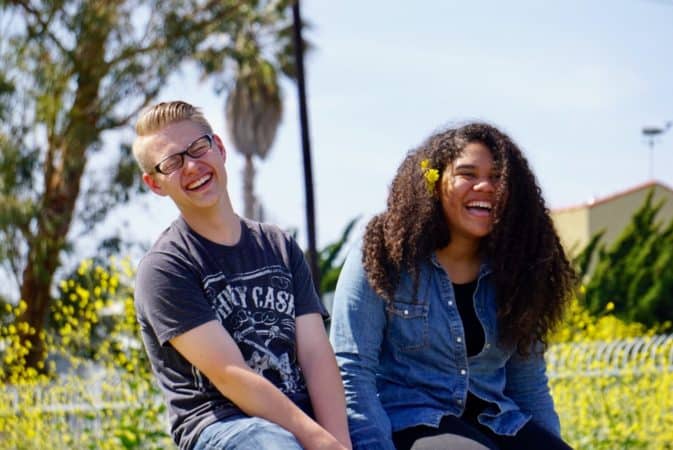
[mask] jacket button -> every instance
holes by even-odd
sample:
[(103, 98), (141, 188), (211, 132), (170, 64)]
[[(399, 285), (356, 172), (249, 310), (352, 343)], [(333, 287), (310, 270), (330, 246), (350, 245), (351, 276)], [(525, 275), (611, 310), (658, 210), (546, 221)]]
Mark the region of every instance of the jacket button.
[(456, 341), (459, 343), (463, 342), (462, 341), (462, 338), (461, 337), (457, 337)]
[(448, 301), (448, 305), (451, 306), (453, 305), (453, 301)]
[(466, 375), (466, 373), (467, 373), (465, 369), (461, 369), (460, 372), (461, 375)]
[(408, 313), (408, 310), (404, 310), (404, 312), (403, 312), (405, 316), (408, 315), (409, 311)]

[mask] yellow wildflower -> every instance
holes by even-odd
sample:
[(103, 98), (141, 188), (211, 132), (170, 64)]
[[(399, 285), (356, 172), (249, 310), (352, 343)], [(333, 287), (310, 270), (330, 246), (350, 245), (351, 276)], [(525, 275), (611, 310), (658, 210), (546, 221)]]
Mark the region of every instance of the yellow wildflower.
[(420, 164), (423, 175), (428, 193), (432, 195), (434, 192), (435, 184), (439, 178), (439, 171), (434, 168), (430, 168), (430, 163), (428, 159), (423, 159)]

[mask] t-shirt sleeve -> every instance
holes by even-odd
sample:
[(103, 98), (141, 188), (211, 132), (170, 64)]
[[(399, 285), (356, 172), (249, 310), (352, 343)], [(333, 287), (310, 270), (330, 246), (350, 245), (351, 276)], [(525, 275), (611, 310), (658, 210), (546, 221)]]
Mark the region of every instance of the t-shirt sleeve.
[(139, 314), (153, 330), (161, 345), (165, 345), (169, 340), (211, 320), (216, 320), (216, 316), (205, 296), (199, 280), (198, 274), (184, 261), (172, 254), (165, 252), (155, 252), (145, 256), (139, 266), (136, 278), (135, 301)]
[(288, 244), (289, 248), (290, 266), (292, 273), (296, 316), (312, 313), (318, 313), (322, 315), (324, 319), (330, 318), (326, 309), (316, 291), (310, 270), (302, 252), (295, 240), (288, 236), (289, 242)]

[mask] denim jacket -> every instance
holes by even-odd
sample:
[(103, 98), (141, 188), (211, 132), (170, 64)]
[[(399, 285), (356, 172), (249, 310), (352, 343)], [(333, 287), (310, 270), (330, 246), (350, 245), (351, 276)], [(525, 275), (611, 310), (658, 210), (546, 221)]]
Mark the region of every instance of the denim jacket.
[(557, 435), (561, 434), (560, 425), (548, 387), (545, 362), (539, 351), (525, 359), (512, 348), (504, 348), (496, 341), (498, 335), (494, 286), (490, 270), (486, 264), (481, 265), (474, 297), (474, 305), (477, 316), (484, 328), (485, 344), (478, 354), (468, 358), (463, 326), (455, 301), (452, 284), (446, 273), (434, 257), (421, 265), (418, 290), (414, 297), (412, 280), (408, 274), (403, 274), (392, 302), (386, 303), (369, 285), (361, 260), (361, 247), (357, 246), (350, 253), (342, 270), (335, 293), (330, 337), (345, 386), (350, 433), (355, 450), (394, 449), (391, 432), (418, 425), (437, 426), (444, 415), (462, 415), (468, 391), (493, 404), (478, 415), (478, 421), (498, 434), (513, 435), (530, 419)]

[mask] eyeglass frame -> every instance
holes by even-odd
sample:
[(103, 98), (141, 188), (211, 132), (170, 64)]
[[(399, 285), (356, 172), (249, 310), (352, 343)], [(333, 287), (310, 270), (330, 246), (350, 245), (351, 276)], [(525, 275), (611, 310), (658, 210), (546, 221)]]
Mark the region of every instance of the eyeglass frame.
[[(185, 156), (186, 155), (193, 159), (199, 159), (205, 155), (208, 151), (212, 150), (213, 144), (213, 134), (207, 133), (197, 138), (188, 145), (185, 150), (167, 156), (160, 160), (153, 168), (154, 172), (164, 175), (169, 175), (179, 170), (184, 166)], [(207, 138), (208, 142), (208, 150), (201, 155), (197, 157), (193, 156), (190, 152), (195, 144), (203, 138)], [(161, 165), (168, 160), (177, 156), (181, 157), (180, 158), (180, 164), (173, 170), (169, 172), (165, 172), (160, 169), (160, 165)]]

